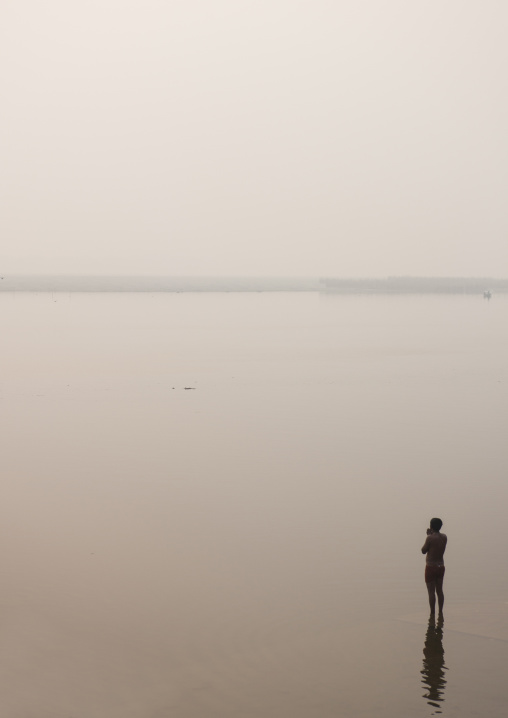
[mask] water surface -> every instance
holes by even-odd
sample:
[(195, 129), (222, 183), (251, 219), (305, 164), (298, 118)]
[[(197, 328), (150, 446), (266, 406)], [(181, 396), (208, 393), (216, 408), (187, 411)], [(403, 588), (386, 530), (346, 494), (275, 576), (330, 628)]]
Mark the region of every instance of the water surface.
[[(459, 296), (355, 297), (289, 293), (217, 294), (5, 294), (0, 296), (2, 443), (2, 639), (0, 647), (2, 701), (11, 718), (162, 718), (320, 716), (425, 716), (442, 709), (448, 716), (500, 715), (506, 698), (504, 674), (508, 644), (491, 636), (505, 636), (508, 579), (504, 570), (508, 533), (505, 517), (507, 446), (504, 422), (508, 397), (507, 298)], [(445, 619), (442, 635), (428, 632), (421, 546), (429, 518), (441, 515), (448, 536)], [(440, 707), (430, 705), (425, 695), (429, 655), (438, 657)], [(491, 616), (488, 631), (477, 615)]]

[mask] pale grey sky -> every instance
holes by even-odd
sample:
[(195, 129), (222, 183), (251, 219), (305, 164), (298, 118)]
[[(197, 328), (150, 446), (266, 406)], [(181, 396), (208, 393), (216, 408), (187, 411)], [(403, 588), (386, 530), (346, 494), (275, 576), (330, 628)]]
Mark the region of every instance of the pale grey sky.
[(508, 276), (507, 2), (496, 0), (222, 0), (3, 0), (0, 27), (2, 113), (0, 273), (94, 273), (384, 276), (388, 274)]

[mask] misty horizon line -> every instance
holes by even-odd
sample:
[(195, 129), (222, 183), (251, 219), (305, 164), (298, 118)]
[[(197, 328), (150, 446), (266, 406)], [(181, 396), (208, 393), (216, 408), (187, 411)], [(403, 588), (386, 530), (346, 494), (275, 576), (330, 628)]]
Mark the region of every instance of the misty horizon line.
[(192, 292), (304, 292), (332, 294), (477, 294), (508, 293), (508, 279), (499, 279), (480, 277), (423, 277), (395, 276), (383, 278), (298, 277), (254, 276), (239, 276), (125, 275), (0, 275), (0, 292), (57, 292), (112, 293), (119, 292), (169, 293)]
[(123, 273), (117, 272), (111, 273), (41, 272), (36, 273), (22, 272), (13, 272), (0, 275), (0, 280), (11, 279), (34, 279), (39, 278), (54, 279), (93, 278), (104, 279), (108, 278), (131, 279), (218, 279), (253, 280), (264, 279), (299, 280), (303, 279), (324, 281), (328, 280), (353, 281), (381, 281), (397, 279), (412, 280), (480, 280), (508, 281), (508, 276), (480, 274), (476, 275), (468, 274), (385, 274), (381, 275), (365, 274), (348, 275), (332, 274), (293, 274), (259, 273), (254, 274), (232, 273), (211, 273), (207, 274), (199, 273), (179, 273), (175, 274), (159, 273)]

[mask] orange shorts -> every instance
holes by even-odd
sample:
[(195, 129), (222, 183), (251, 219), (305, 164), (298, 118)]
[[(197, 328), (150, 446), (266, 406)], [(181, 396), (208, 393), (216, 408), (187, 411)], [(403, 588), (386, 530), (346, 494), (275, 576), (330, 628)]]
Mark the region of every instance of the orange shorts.
[(426, 565), (425, 570), (425, 582), (428, 583), (433, 582), (439, 579), (443, 579), (445, 571), (445, 566), (443, 565), (438, 566), (432, 565)]

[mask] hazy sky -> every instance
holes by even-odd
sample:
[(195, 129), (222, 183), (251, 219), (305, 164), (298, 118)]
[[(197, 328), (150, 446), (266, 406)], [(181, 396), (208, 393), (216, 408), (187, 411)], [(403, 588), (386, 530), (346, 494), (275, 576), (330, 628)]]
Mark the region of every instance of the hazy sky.
[(508, 99), (508, 4), (502, 0), (200, 0), (2, 0), (0, 29), (2, 124), (0, 235), (0, 273), (294, 274), (356, 276), (398, 274), (476, 275), (508, 276)]

